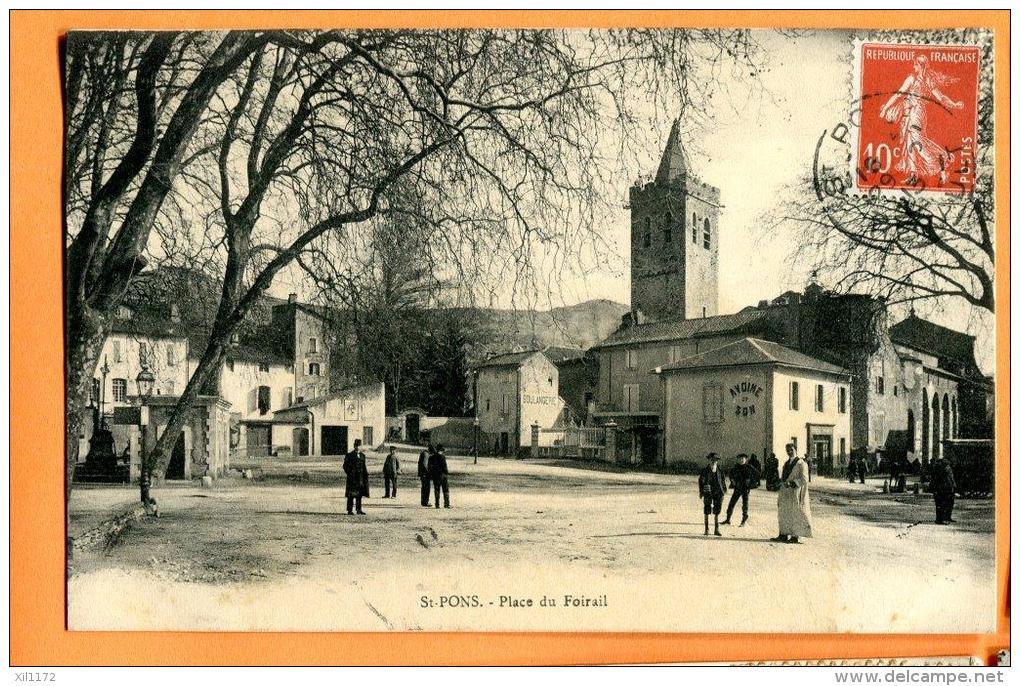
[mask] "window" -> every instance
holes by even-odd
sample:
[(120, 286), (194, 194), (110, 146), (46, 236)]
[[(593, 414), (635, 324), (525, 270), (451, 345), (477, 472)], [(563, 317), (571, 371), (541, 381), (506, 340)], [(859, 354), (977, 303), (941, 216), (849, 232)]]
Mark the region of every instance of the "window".
[(692, 243), (696, 245), (698, 241), (697, 213), (692, 213)]
[(485, 403), (485, 407), (486, 411), (487, 412), (491, 411), (491, 403), (490, 399), (486, 399)]
[(705, 249), (710, 249), (711, 245), (711, 234), (710, 223), (708, 217), (704, 221), (704, 228), (703, 245)]
[(320, 367), (319, 363), (309, 363), (308, 370), (308, 375), (313, 376), (320, 376)]
[(502, 403), (501, 410), (503, 414), (507, 414), (509, 411), (510, 402), (510, 398), (509, 394), (502, 394)]
[(625, 407), (627, 412), (637, 412), (639, 409), (639, 384), (625, 384), (623, 386)]
[(271, 390), (269, 386), (263, 386), (258, 387), (257, 405), (260, 414), (267, 414), (271, 407)]
[(124, 319), (130, 319), (133, 313), (131, 308), (125, 305), (119, 305), (117, 311), (117, 317)]
[(840, 457), (846, 457), (846, 439), (842, 437), (839, 440), (839, 453)]
[(668, 359), (670, 364), (674, 363), (681, 359), (682, 359), (682, 348), (679, 346), (671, 346), (669, 350), (669, 354)]
[(670, 213), (666, 213), (663, 228), (663, 238), (665, 243), (672, 243), (673, 237), (672, 238), (673, 217)]
[(175, 383), (172, 379), (166, 382), (165, 388), (166, 390), (166, 395), (172, 396), (175, 395)]
[(229, 370), (229, 371), (233, 372), (235, 368), (235, 362), (233, 358), (227, 358), (226, 363), (226, 365)]
[(121, 342), (118, 339), (113, 342), (113, 360), (116, 364), (122, 362)]
[(551, 388), (554, 384), (553, 378), (551, 377), (548, 378), (548, 383)]
[(884, 377), (879, 375), (876, 379), (876, 391), (878, 395), (884, 395), (885, 390), (884, 385)]
[(840, 387), (838, 397), (838, 410), (840, 414), (846, 414), (847, 410), (847, 389), (844, 387)]
[(789, 400), (789, 409), (795, 411), (799, 410), (799, 383), (795, 381), (790, 381)]
[(703, 422), (709, 424), (716, 424), (723, 422), (722, 409), (723, 388), (721, 384), (714, 382), (704, 383), (703, 390)]
[(260, 372), (267, 373), (270, 371), (269, 364), (267, 363), (259, 363), (258, 368)]
[(365, 446), (372, 446), (374, 443), (373, 427), (369, 426), (363, 426), (363, 442)]
[(168, 344), (166, 348), (166, 361), (167, 365), (171, 367), (176, 365), (176, 358), (173, 344)]
[(308, 341), (308, 353), (317, 353), (317, 338), (311, 336)]
[(822, 384), (816, 384), (815, 403), (815, 410), (818, 412), (824, 412), (824, 388)]
[(284, 391), (284, 407), (290, 407), (293, 403), (293, 388), (285, 388)]
[(635, 350), (625, 350), (625, 355), (626, 369), (633, 370), (637, 368), (637, 355)]
[(898, 384), (895, 384), (894, 382), (893, 389), (893, 394), (894, 396), (898, 396)]
[(112, 394), (114, 402), (125, 402), (127, 394), (127, 381), (122, 378), (116, 378), (112, 380)]

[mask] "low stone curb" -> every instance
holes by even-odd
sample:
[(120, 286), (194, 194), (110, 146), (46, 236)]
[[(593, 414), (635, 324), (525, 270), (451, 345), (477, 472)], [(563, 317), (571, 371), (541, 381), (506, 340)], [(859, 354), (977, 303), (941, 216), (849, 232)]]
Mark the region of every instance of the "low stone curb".
[(88, 550), (106, 544), (117, 536), (132, 522), (146, 514), (146, 509), (143, 504), (137, 503), (80, 534), (71, 538), (70, 549), (71, 554)]

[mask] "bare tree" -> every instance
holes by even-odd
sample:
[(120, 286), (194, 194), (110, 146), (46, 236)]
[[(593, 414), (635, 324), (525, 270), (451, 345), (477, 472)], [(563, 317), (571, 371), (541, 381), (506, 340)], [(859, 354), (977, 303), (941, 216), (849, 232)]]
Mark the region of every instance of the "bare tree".
[(861, 194), (851, 192), (853, 170), (848, 169), (845, 146), (833, 144), (833, 131), (827, 131), (819, 142), (819, 156), (824, 155), (826, 145), (835, 162), (830, 166), (816, 160), (815, 172), (789, 191), (780, 208), (769, 218), (771, 230), (792, 222), (797, 228), (800, 258), (815, 271), (824, 274), (836, 290), (874, 294), (894, 303), (960, 298), (973, 306), (994, 312), (994, 200), (993, 175), (994, 145), (993, 118), (992, 37), (986, 31), (897, 32), (878, 35), (878, 39), (894, 42), (975, 43), (981, 47), (981, 69), (979, 87), (977, 159), (977, 185), (971, 193), (932, 193), (914, 190)]
[[(151, 227), (171, 190), (184, 201), (174, 210), (208, 236), (222, 260), (222, 290), (206, 348), (169, 421), (143, 465), (145, 474), (162, 474), (189, 408), (221, 364), (230, 337), (281, 272), (316, 250), (339, 254), (383, 215), (412, 217), (441, 279), (483, 274), (513, 289), (540, 247), (598, 243), (600, 232), (593, 207), (615, 200), (600, 194), (615, 169), (605, 140), (618, 141), (621, 148), (638, 141), (640, 118), (633, 105), (640, 100), (674, 112), (695, 111), (689, 79), (695, 64), (753, 65), (757, 57), (749, 32), (716, 30), (540, 31), (467, 31), (357, 31), (204, 34), (130, 36), (121, 50), (132, 66), (122, 78), (114, 67), (111, 90), (133, 86), (139, 133), (158, 140), (99, 152), (105, 156), (136, 160), (138, 168), (110, 200), (83, 191), (84, 206), (106, 207), (106, 224), (84, 221), (68, 249), (79, 271), (88, 273), (90, 250), (110, 242), (108, 264), (97, 285), (82, 290), (69, 272), (69, 314), (77, 338), (92, 341), (67, 362), (78, 379), (89, 379), (103, 332), (103, 319), (121, 284), (137, 271)], [(76, 69), (69, 57), (68, 90), (92, 91), (71, 82), (87, 82), (92, 72)], [(82, 165), (68, 151), (67, 174), (76, 182)], [(84, 112), (76, 97), (69, 97), (69, 113)], [(99, 191), (123, 176), (117, 167)], [(158, 107), (173, 113), (159, 126)], [(91, 322), (84, 337), (78, 320)]]

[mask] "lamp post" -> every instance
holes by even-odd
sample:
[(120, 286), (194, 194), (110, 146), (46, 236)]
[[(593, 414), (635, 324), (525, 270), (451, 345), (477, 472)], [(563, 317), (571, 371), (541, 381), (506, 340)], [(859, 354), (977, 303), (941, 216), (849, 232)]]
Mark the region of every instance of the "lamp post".
[(473, 420), (473, 446), (474, 464), (477, 465), (478, 463), (478, 440), (479, 428), (480, 424), (479, 419), (476, 414)]
[(139, 481), (140, 489), (140, 499), (143, 504), (148, 506), (150, 502), (149, 492), (151, 483), (151, 471), (147, 461), (145, 441), (145, 403), (152, 394), (155, 380), (154, 376), (147, 367), (143, 367), (136, 378), (139, 401), (139, 410), (138, 415), (140, 471)]
[(97, 428), (105, 428), (105, 398), (106, 382), (107, 376), (110, 371), (107, 360), (107, 358), (104, 354), (104, 360), (103, 365), (100, 369), (102, 376), (102, 387), (100, 396), (99, 419), (99, 424)]

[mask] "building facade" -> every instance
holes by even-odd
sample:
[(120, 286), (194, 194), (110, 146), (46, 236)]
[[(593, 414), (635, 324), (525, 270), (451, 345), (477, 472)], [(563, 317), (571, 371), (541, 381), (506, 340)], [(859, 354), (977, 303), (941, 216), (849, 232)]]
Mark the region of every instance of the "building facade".
[(276, 444), (293, 455), (342, 455), (351, 450), (356, 439), (360, 439), (366, 450), (382, 444), (386, 440), (385, 387), (382, 382), (351, 387), (299, 403), (275, 412), (273, 416), (273, 433)]
[(660, 370), (664, 401), (664, 463), (703, 464), (707, 453), (716, 452), (728, 467), (739, 453), (764, 457), (773, 452), (783, 460), (785, 444), (791, 443), (821, 471), (831, 473), (845, 468), (849, 455), (851, 403), (851, 379), (848, 371), (771, 342), (748, 337), (684, 359)]
[(559, 396), (559, 370), (541, 350), (531, 350), (494, 356), (475, 368), (475, 405), (479, 428), (480, 450), (501, 455), (512, 455), (531, 445), (532, 426), (536, 425), (541, 429), (559, 426), (569, 421), (570, 413), (565, 402)]

